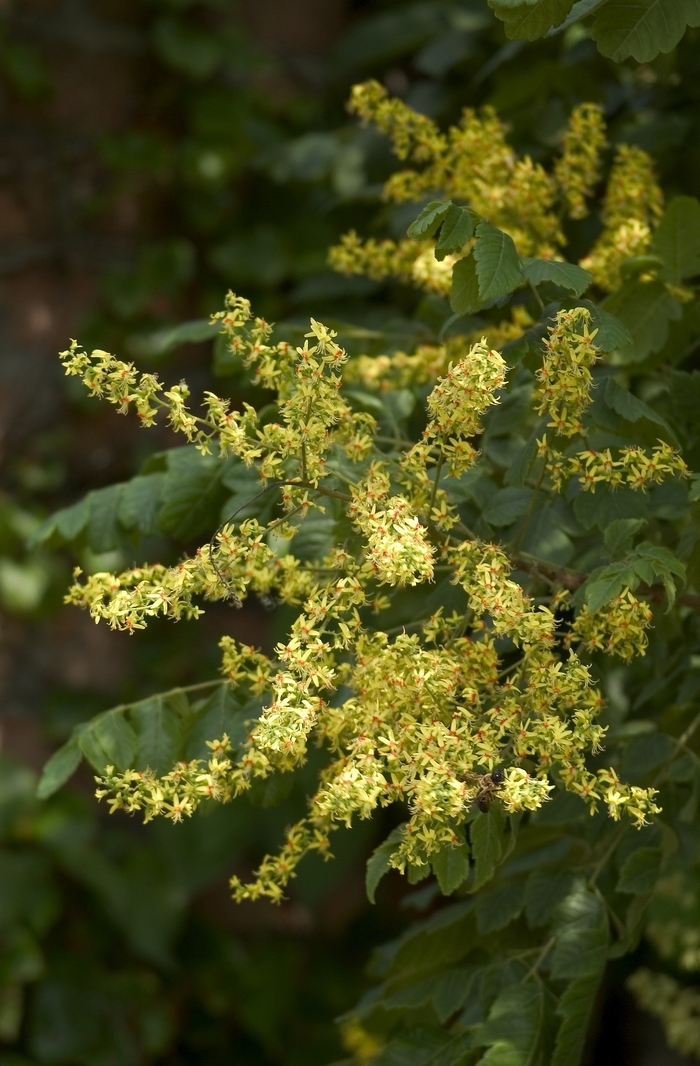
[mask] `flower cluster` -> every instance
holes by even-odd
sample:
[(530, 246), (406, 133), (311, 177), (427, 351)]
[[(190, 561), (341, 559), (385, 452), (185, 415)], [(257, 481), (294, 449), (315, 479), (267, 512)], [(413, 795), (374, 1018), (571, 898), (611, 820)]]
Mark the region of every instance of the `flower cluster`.
[(635, 490), (644, 490), (651, 485), (661, 483), (666, 477), (689, 476), (688, 468), (679, 453), (665, 441), (659, 440), (649, 453), (642, 446), (626, 447), (619, 450), (619, 458), (615, 459), (610, 448), (599, 450), (587, 449), (564, 459), (560, 453), (550, 448), (545, 435), (538, 443), (540, 455), (546, 458), (548, 472), (555, 488), (559, 491), (572, 477), (576, 477), (584, 490), (594, 492), (597, 484), (604, 483), (614, 488), (623, 484)]
[(591, 197), (600, 178), (602, 152), (606, 145), (605, 125), (601, 108), (598, 104), (582, 103), (573, 110), (563, 137), (562, 154), (555, 164), (554, 174), (565, 200), (570, 218), (581, 219), (588, 215), (587, 198)]
[(549, 413), (552, 420), (548, 425), (554, 429), (556, 435), (570, 437), (582, 433), (581, 416), (591, 403), (592, 378), (590, 368), (600, 356), (594, 342), (597, 331), (589, 332), (590, 311), (582, 306), (572, 311), (557, 311), (555, 325), (549, 329), (549, 336), (545, 343), (545, 355), (541, 369), (537, 371), (538, 387), (536, 397), (539, 402), (538, 414)]
[(581, 641), (588, 651), (600, 651), (617, 656), (626, 662), (630, 661), (636, 656), (644, 653), (648, 643), (646, 631), (652, 621), (652, 613), (647, 603), (636, 598), (628, 587), (620, 595), (613, 598), (603, 611), (591, 612), (588, 606), (584, 606), (572, 624), (571, 635), (573, 640)]
[[(604, 806), (613, 820), (625, 815), (640, 826), (656, 813), (655, 790), (622, 783), (613, 769), (589, 769), (589, 755), (600, 751), (606, 730), (598, 720), (604, 703), (577, 648), (630, 658), (644, 652), (650, 609), (627, 589), (594, 615), (584, 606), (570, 625), (557, 624), (565, 597), (557, 571), (521, 550), (520, 534), (510, 550), (490, 542), (485, 509), (473, 534), (454, 479), (478, 484), (476, 439), (506, 383), (506, 362), (495, 346), (519, 335), (533, 323), (523, 307), (485, 336), (458, 337), (410, 351), (349, 360), (332, 330), (312, 319), (303, 346), (272, 340), (272, 325), (252, 315), (248, 302), (231, 293), (215, 318), (230, 346), (276, 403), (274, 422), (208, 392), (199, 416), (190, 411), (186, 384), (167, 388), (104, 352), (85, 353), (75, 344), (63, 357), (67, 373), (80, 375), (89, 390), (152, 424), (160, 410), (199, 449), (237, 456), (280, 492), (274, 518), (225, 525), (193, 556), (171, 567), (156, 565), (90, 576), (72, 587), (67, 598), (115, 628), (140, 629), (154, 616), (198, 617), (202, 601), (269, 593), (298, 610), (288, 632), (269, 657), (228, 637), (222, 642), (224, 683), (263, 698), (263, 710), (236, 754), (225, 736), (212, 743), (211, 759), (178, 764), (167, 774), (107, 769), (98, 793), (116, 807), (180, 820), (208, 800), (226, 802), (269, 774), (289, 772), (305, 760), (310, 743), (324, 747), (329, 757), (304, 818), (289, 830), (279, 854), (266, 857), (251, 884), (232, 880), (235, 898), (280, 898), (299, 861), (310, 850), (329, 855), (331, 832), (390, 804), (401, 803), (407, 818), (389, 862), (415, 875), (459, 839), (494, 768), (504, 769), (496, 801), (508, 812), (535, 810), (557, 786), (581, 796), (592, 813)], [(574, 111), (553, 176), (527, 158), (517, 159), (494, 112), (467, 112), (447, 134), (370, 82), (353, 91), (353, 110), (391, 136), (398, 155), (414, 165), (391, 178), (384, 191), (390, 200), (420, 200), (429, 189), (464, 200), (511, 235), (521, 255), (552, 257), (562, 247), (560, 216), (581, 217), (598, 175), (604, 132), (600, 111), (587, 104)], [(588, 308), (559, 311), (544, 344), (529, 423), (545, 413), (561, 448), (539, 440), (539, 479), (519, 481), (532, 508), (541, 489), (555, 496), (575, 478), (590, 492), (599, 484), (643, 488), (687, 470), (671, 446), (589, 449), (584, 426), (599, 352)], [(645, 154), (625, 147), (618, 152), (606, 202), (597, 278), (618, 270), (624, 234), (650, 232), (660, 205)], [(434, 291), (447, 291), (452, 263), (435, 259), (432, 242), (365, 242), (350, 233), (331, 254), (335, 267), (380, 278), (394, 274)], [(378, 407), (390, 389), (410, 387), (424, 405), (425, 429), (404, 442), (400, 426), (381, 437), (371, 415), (353, 409), (358, 393), (343, 386), (358, 382), (381, 393), (370, 400)], [(382, 628), (382, 614), (416, 585), (442, 580), (454, 609), (441, 608), (402, 627)], [(339, 536), (332, 551), (294, 554), (295, 524), (327, 507)], [(528, 405), (533, 369), (519, 368), (513, 374)], [(280, 536), (291, 548), (278, 551)]]
[(597, 284), (608, 292), (617, 288), (620, 281), (620, 267), (624, 260), (647, 253), (651, 242), (652, 230), (662, 214), (663, 196), (654, 176), (652, 160), (642, 149), (628, 145), (620, 145), (617, 150), (615, 160), (607, 187), (603, 212), (604, 229), (589, 256), (581, 261), (581, 266), (591, 271)]

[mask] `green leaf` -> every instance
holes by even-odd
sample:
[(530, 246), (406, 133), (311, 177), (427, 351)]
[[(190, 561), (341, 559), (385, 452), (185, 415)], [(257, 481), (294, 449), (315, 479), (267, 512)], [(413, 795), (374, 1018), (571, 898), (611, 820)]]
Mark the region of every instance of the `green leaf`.
[(476, 241), (473, 252), (479, 284), (479, 296), (484, 303), (511, 292), (521, 284), (522, 280), (519, 258), (512, 237), (484, 220), (476, 228)]
[(620, 359), (625, 363), (641, 362), (652, 353), (662, 349), (668, 337), (669, 322), (679, 320), (682, 315), (682, 306), (661, 281), (655, 280), (649, 281), (636, 280), (627, 282), (615, 293), (606, 299), (604, 309), (621, 320), (628, 329), (633, 342), (620, 350)]
[(215, 456), (203, 456), (193, 447), (186, 447), (168, 452), (168, 468), (162, 485), (162, 505), (159, 515), (159, 524), (161, 531), (181, 541), (189, 541), (208, 526), (217, 526), (221, 501), (220, 479), (222, 472), (222, 464)]
[(122, 539), (119, 523), (119, 511), (123, 485), (117, 484), (89, 493), (88, 497), (90, 512), (87, 528), (87, 542), (90, 548), (98, 553), (111, 551), (119, 547)]
[(645, 519), (617, 519), (604, 529), (604, 543), (609, 555), (613, 559), (617, 559), (626, 554), (631, 547), (632, 538), (646, 525)]
[(680, 41), (688, 24), (696, 25), (693, 0), (609, 0), (602, 7), (593, 24), (593, 36), (601, 53), (618, 64), (631, 56), (641, 63), (651, 62), (660, 52), (669, 52)]
[(455, 846), (444, 846), (431, 861), (433, 870), (438, 880), (443, 895), (449, 895), (465, 881), (469, 873), (469, 851), (465, 842)]
[(452, 969), (439, 975), (432, 998), (432, 1002), (440, 1022), (444, 1023), (458, 1010), (463, 1006), (472, 988), (479, 969), (475, 967), (466, 967), (457, 969)]
[(505, 527), (510, 525), (519, 517), (526, 513), (534, 491), (528, 487), (522, 488), (507, 486), (496, 493), (489, 502), (483, 513), (483, 518), (493, 527)]
[(649, 503), (648, 495), (624, 486), (613, 490), (599, 483), (595, 492), (581, 491), (575, 497), (573, 503), (574, 513), (586, 530), (596, 526), (602, 531), (610, 524), (618, 519), (640, 519), (648, 513)]
[(150, 769), (161, 775), (169, 771), (177, 760), (182, 743), (182, 717), (169, 698), (158, 695), (135, 704), (130, 708), (129, 717), (135, 731), (137, 740), (137, 750), (134, 768), (138, 770)]
[(485, 935), (503, 928), (520, 915), (525, 904), (525, 884), (521, 881), (500, 885), (491, 891), (479, 897), (476, 904), (477, 924), (478, 930), (481, 935)]
[(532, 929), (544, 925), (548, 922), (553, 911), (569, 894), (572, 888), (573, 880), (573, 875), (565, 871), (555, 872), (537, 869), (528, 876), (525, 893), (525, 911), (528, 924)]
[(200, 319), (181, 323), (175, 326), (161, 329), (138, 337), (138, 352), (152, 356), (161, 356), (182, 344), (189, 343), (199, 343), (214, 339), (221, 333), (221, 322), (217, 320), (213, 323), (208, 319)]
[(524, 279), (535, 285), (548, 281), (573, 292), (579, 297), (589, 286), (593, 279), (591, 273), (574, 264), (545, 259), (541, 259), (526, 257), (520, 257), (520, 263)]
[(160, 507), (160, 500), (164, 479), (164, 473), (153, 473), (134, 477), (124, 485), (119, 505), (118, 518), (121, 525), (127, 530), (136, 529), (145, 536), (154, 536), (158, 531), (158, 514)]
[(607, 955), (607, 922), (604, 903), (598, 895), (586, 889), (584, 882), (579, 882), (557, 909), (555, 932), (556, 940), (551, 959), (551, 974), (554, 979), (565, 978), (575, 978), (599, 973), (605, 963)]
[(574, 0), (535, 0), (531, 3), (523, 2), (513, 4), (507, 0), (489, 0), (489, 4), (499, 19), (505, 23), (506, 35), (512, 39), (533, 41), (545, 35), (550, 29), (555, 28), (562, 23), (571, 9)]
[(526, 1066), (536, 1061), (536, 1052), (540, 1039), (544, 1016), (544, 991), (541, 985), (529, 982), (510, 984), (498, 995), (489, 1012), (488, 1019), (477, 1033), (477, 1043), (490, 1045), (489, 1049), (479, 1062), (481, 1066)]
[(632, 336), (626, 325), (614, 314), (583, 298), (575, 304), (572, 303), (566, 306), (584, 306), (591, 312), (590, 327), (591, 331), (596, 330), (595, 345), (604, 353), (624, 348), (632, 343)]
[(50, 516), (42, 523), (32, 535), (29, 541), (29, 547), (35, 547), (41, 543), (46, 543), (59, 545), (72, 542), (84, 531), (90, 516), (90, 510), (89, 495), (70, 507), (61, 509)]
[(82, 752), (76, 738), (72, 738), (52, 755), (45, 765), (36, 789), (37, 799), (47, 799), (62, 787), (77, 769), (82, 759)]
[(646, 846), (638, 849), (628, 856), (621, 869), (619, 878), (616, 888), (618, 892), (639, 895), (645, 895), (653, 891), (659, 876), (662, 858), (662, 848)]
[(473, 212), (468, 208), (458, 207), (452, 203), (442, 224), (439, 238), (436, 245), (434, 254), (437, 260), (442, 261), (448, 254), (458, 254), (474, 234), (474, 219)]
[(502, 811), (497, 805), (492, 805), (488, 813), (478, 815), (470, 826), (470, 834), (472, 853), (475, 860), (475, 875), (471, 890), (475, 892), (491, 879), (502, 854), (502, 841), (505, 819)]
[(614, 562), (608, 566), (594, 570), (589, 577), (586, 583), (586, 602), (591, 612), (595, 613), (621, 593), (625, 586), (632, 588), (636, 587), (635, 572), (626, 561)]
[(423, 240), (433, 235), (436, 231), (447, 214), (454, 205), (449, 201), (433, 201), (424, 208), (407, 230), (408, 237), (417, 240)]
[(635, 423), (641, 420), (645, 420), (651, 423), (660, 430), (658, 437), (676, 446), (679, 444), (677, 436), (664, 418), (652, 408), (619, 384), (614, 378), (610, 377), (607, 381), (605, 392), (605, 403), (613, 410), (631, 423)]
[(223, 684), (218, 686), (206, 702), (197, 713), (188, 735), (186, 746), (186, 756), (187, 760), (198, 759), (207, 760), (212, 752), (207, 746), (207, 742), (221, 739), (224, 734), (228, 735), (234, 748), (245, 740), (248, 730), (246, 723), (247, 719), (236, 701), (229, 685)]
[(441, 1030), (431, 1030), (423, 1029), (410, 1032), (389, 1043), (378, 1056), (372, 1059), (372, 1066), (462, 1066), (466, 1054), (472, 1047), (471, 1035), (467, 1033), (448, 1034)]
[(700, 273), (700, 203), (695, 197), (677, 196), (669, 204), (659, 225), (654, 234), (652, 248), (663, 261), (664, 267), (662, 274), (663, 279), (676, 284)]
[(557, 1035), (550, 1066), (578, 1066), (583, 1054), (591, 1015), (596, 995), (603, 973), (603, 965), (600, 970), (573, 980), (564, 991), (557, 1007), (557, 1013), (562, 1019)]
[(96, 719), (92, 727), (95, 735), (110, 764), (114, 765), (121, 772), (133, 767), (137, 749), (137, 740), (135, 732), (127, 721), (123, 713), (115, 710), (107, 713)]
[(663, 763), (672, 754), (675, 745), (671, 737), (662, 733), (652, 733), (636, 737), (626, 746), (623, 755), (621, 771), (625, 779), (637, 780), (646, 776), (650, 771)]
[(484, 302), (479, 296), (479, 282), (476, 270), (476, 262), (473, 253), (457, 261), (453, 269), (450, 302), (451, 309), (458, 315), (469, 315), (474, 313), (482, 307)]
[(381, 880), (391, 868), (389, 860), (400, 844), (404, 830), (404, 824), (395, 828), (381, 845), (377, 847), (367, 861), (365, 883), (367, 897), (371, 903), (375, 903), (376, 890)]

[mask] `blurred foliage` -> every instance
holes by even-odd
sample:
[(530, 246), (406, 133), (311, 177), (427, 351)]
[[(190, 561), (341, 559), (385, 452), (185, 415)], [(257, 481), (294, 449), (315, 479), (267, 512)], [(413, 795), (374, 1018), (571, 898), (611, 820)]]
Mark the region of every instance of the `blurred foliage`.
[[(146, 43), (144, 84), (133, 128), (94, 140), (105, 181), (85, 209), (87, 224), (108, 217), (118, 204), (137, 202), (143, 220), (130, 252), (104, 277), (102, 301), (81, 336), (127, 353), (148, 369), (169, 359), (174, 372), (184, 360), (196, 368), (198, 388), (210, 382), (208, 349), (183, 347), (211, 337), (206, 317), (229, 285), (246, 293), (258, 311), (293, 328), (311, 314), (343, 329), (343, 341), (374, 354), (432, 335), (444, 319), (447, 302), (436, 296), (418, 297), (402, 284), (341, 277), (326, 268), (327, 247), (351, 226), (366, 234), (403, 236), (416, 207), (387, 205), (377, 198), (382, 183), (396, 166), (383, 137), (350, 121), (343, 109), (351, 82), (372, 75), (442, 125), (455, 120), (463, 106), (494, 105), (509, 124), (513, 147), (546, 164), (560, 143), (567, 116), (576, 103), (589, 99), (603, 104), (614, 142), (636, 144), (654, 155), (666, 193), (700, 194), (700, 41), (692, 28), (669, 50), (616, 63), (602, 54), (600, 21), (609, 5), (576, 4), (582, 20), (531, 44), (505, 37), (502, 5), (457, 2), (369, 3), (358, 6), (344, 35), (328, 54), (297, 61), (265, 53), (250, 40), (230, 3), (145, 3), (137, 19)], [(2, 988), (0, 994), (0, 1066), (46, 1063), (117, 1066), (154, 1062), (323, 1063), (343, 1055), (331, 1020), (356, 1001), (369, 945), (392, 935), (402, 923), (389, 896), (374, 915), (363, 912), (333, 936), (230, 931), (222, 904), (208, 905), (206, 893), (237, 865), (246, 870), (300, 811), (307, 782), (296, 782), (293, 796), (262, 796), (262, 807), (231, 807), (180, 827), (104, 824), (84, 788), (37, 803), (31, 771), (4, 760), (0, 768)], [(30, 454), (14, 457), (8, 495), (0, 502), (0, 600), (5, 611), (38, 626), (58, 605), (72, 558), (26, 547), (45, 510), (74, 500), (77, 490), (111, 491), (75, 478), (65, 438), (38, 440)], [(175, 634), (158, 626), (143, 641), (115, 699), (140, 699), (156, 688), (196, 683), (213, 670), (212, 650), (185, 625)], [(167, 487), (153, 512), (136, 511), (143, 555), (173, 559), (241, 494), (222, 478), (202, 509), (168, 510)], [(9, 90), (28, 107), (42, 109), (53, 92), (46, 45), (9, 12), (0, 44), (0, 68)], [(662, 640), (655, 652), (655, 678), (625, 692), (618, 674), (607, 682), (612, 710), (623, 730), (631, 700), (665, 710), (669, 683), (694, 696), (698, 662), (669, 664)], [(674, 912), (697, 892), (692, 865), (678, 872), (670, 865), (653, 915), (660, 931), (653, 945), (674, 970), (695, 912), (673, 933)], [(113, 699), (68, 689), (47, 695), (42, 712), (44, 733), (54, 745)], [(359, 833), (344, 857), (298, 878), (291, 896), (310, 914), (377, 841)], [(120, 523), (120, 510), (97, 543), (75, 542), (78, 560), (88, 571), (135, 553), (132, 525)], [(125, 452), (126, 473), (180, 482), (186, 459), (149, 457), (134, 433)], [(690, 313), (670, 323), (670, 345), (681, 346), (690, 370), (697, 331)], [(215, 345), (211, 369), (233, 391), (247, 389), (236, 363)], [(72, 391), (68, 424), (75, 435), (100, 416)], [(569, 225), (572, 259), (596, 237), (593, 218)], [(367, 1056), (374, 1048), (362, 1029), (345, 1025), (346, 1051)], [(385, 1031), (415, 1020), (414, 1008), (397, 1004)], [(266, 623), (270, 645), (287, 627), (282, 609)], [(91, 518), (84, 508), (75, 518), (75, 533), (86, 532)], [(447, 1004), (456, 1003), (471, 977), (463, 975)], [(391, 976), (388, 950), (374, 971)], [(429, 908), (438, 889), (430, 882), (422, 901)], [(440, 1061), (432, 1047), (421, 1061)], [(555, 4), (555, 23), (568, 12)]]

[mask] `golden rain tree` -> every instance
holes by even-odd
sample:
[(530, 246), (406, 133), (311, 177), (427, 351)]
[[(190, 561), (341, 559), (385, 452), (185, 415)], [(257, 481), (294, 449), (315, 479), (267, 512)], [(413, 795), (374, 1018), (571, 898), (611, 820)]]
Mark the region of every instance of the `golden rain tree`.
[[(342, 1024), (351, 1061), (384, 1064), (567, 1064), (579, 1062), (595, 995), (608, 959), (629, 953), (645, 934), (663, 956), (700, 970), (691, 909), (676, 906), (697, 874), (677, 860), (690, 845), (700, 789), (694, 675), (700, 602), (697, 409), (700, 375), (682, 367), (693, 347), (696, 276), (700, 275), (700, 203), (684, 196), (665, 203), (649, 155), (630, 145), (608, 149), (602, 110), (585, 102), (574, 110), (551, 169), (515, 153), (494, 110), (470, 111), (446, 132), (371, 81), (353, 88), (351, 110), (389, 137), (402, 166), (383, 187), (387, 202), (417, 205), (405, 240), (345, 236), (329, 253), (335, 271), (413, 286), (444, 313), (432, 337), (405, 349), (345, 350), (343, 333), (312, 319), (303, 338), (287, 338), (232, 292), (213, 318), (229, 358), (269, 398), (264, 410), (210, 393), (191, 400), (186, 383), (168, 385), (108, 352), (72, 345), (60, 355), (66, 374), (78, 377), (92, 396), (136, 414), (146, 429), (164, 418), (184, 442), (131, 481), (98, 492), (46, 521), (38, 537), (53, 544), (98, 540), (108, 522), (127, 540), (146, 533), (168, 507), (190, 508), (207, 485), (230, 490), (221, 521), (195, 553), (172, 566), (151, 562), (119, 572), (77, 572), (67, 599), (101, 623), (136, 634), (155, 617), (197, 619), (213, 599), (239, 607), (251, 594), (289, 606), (295, 619), (271, 656), (222, 635), (221, 677), (104, 713), (83, 726), (47, 763), (39, 794), (56, 791), (85, 757), (97, 772), (97, 794), (111, 809), (182, 821), (207, 804), (232, 802), (259, 780), (296, 771), (314, 745), (326, 758), (306, 813), (249, 881), (231, 880), (234, 899), (282, 899), (299, 862), (312, 850), (331, 858), (334, 833), (391, 806), (399, 823), (367, 862), (369, 898), (390, 868), (455, 898), (384, 951), (374, 969), (379, 983)], [(639, 969), (630, 988), (661, 1017), (679, 1048), (700, 1051), (692, 996), (666, 976)], [(598, 235), (578, 264), (566, 258), (567, 225), (591, 213), (599, 217)], [(678, 699), (654, 703), (670, 668), (682, 681)]]

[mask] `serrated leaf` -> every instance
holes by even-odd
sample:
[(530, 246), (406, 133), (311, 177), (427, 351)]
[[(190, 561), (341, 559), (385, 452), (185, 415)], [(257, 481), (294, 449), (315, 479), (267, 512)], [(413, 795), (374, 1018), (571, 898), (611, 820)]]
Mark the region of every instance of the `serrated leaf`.
[(155, 356), (163, 355), (182, 344), (189, 343), (199, 343), (214, 339), (221, 331), (221, 322), (218, 320), (212, 323), (209, 319), (199, 319), (181, 323), (172, 327), (167, 327), (138, 337), (138, 351), (144, 354)]
[(572, 981), (564, 991), (557, 1007), (557, 1013), (562, 1019), (557, 1035), (550, 1066), (578, 1066), (583, 1055), (589, 1023), (597, 991), (600, 985), (603, 971), (602, 965), (600, 970)]
[(503, 813), (499, 807), (493, 805), (487, 813), (478, 815), (470, 826), (470, 836), (472, 852), (475, 862), (475, 878), (470, 891), (476, 891), (484, 885), (493, 875), (502, 854), (502, 839), (505, 820)]
[(86, 538), (89, 548), (98, 553), (104, 553), (118, 548), (121, 542), (121, 532), (119, 522), (119, 511), (123, 485), (117, 484), (89, 493), (88, 497), (90, 512), (87, 525)]
[(553, 911), (569, 894), (572, 888), (573, 880), (573, 875), (565, 871), (555, 872), (537, 869), (530, 874), (527, 881), (525, 892), (525, 911), (528, 924), (532, 929), (544, 925), (548, 922)]
[(453, 268), (450, 298), (450, 306), (454, 313), (461, 315), (467, 315), (475, 313), (484, 305), (479, 293), (479, 282), (476, 270), (476, 264), (473, 253), (457, 261)]
[(404, 826), (402, 825), (395, 828), (381, 845), (377, 847), (367, 861), (366, 868), (365, 885), (367, 897), (371, 903), (375, 903), (376, 890), (381, 880), (391, 868), (390, 859), (398, 847), (403, 836)]
[(483, 1066), (527, 1066), (534, 1062), (544, 1017), (544, 991), (541, 985), (528, 982), (511, 984), (498, 995), (489, 1012), (488, 1019), (476, 1034), (477, 1043), (491, 1045), (479, 1063)]
[(137, 737), (137, 749), (134, 768), (138, 770), (150, 769), (161, 775), (171, 770), (179, 755), (183, 739), (182, 718), (169, 699), (158, 695), (135, 704), (130, 708), (129, 718)]
[(433, 201), (423, 208), (419, 215), (408, 228), (407, 233), (408, 237), (417, 240), (423, 240), (433, 235), (449, 211), (454, 205), (449, 201)]
[[(92, 728), (96, 737), (110, 764), (114, 765), (121, 772), (133, 767), (137, 749), (137, 739), (134, 731), (122, 712), (116, 711), (111, 711), (97, 718), (93, 724)], [(86, 734), (81, 734), (81, 739)]]
[(607, 381), (605, 392), (605, 403), (613, 410), (626, 420), (632, 423), (642, 420), (646, 420), (660, 429), (658, 436), (670, 443), (678, 446), (678, 438), (666, 420), (652, 408), (618, 383), (614, 378), (610, 377)]
[(36, 794), (39, 799), (47, 799), (63, 786), (76, 770), (82, 760), (83, 754), (78, 743), (77, 738), (73, 738), (54, 753), (44, 766), (41, 777), (37, 785)]
[(649, 499), (647, 494), (623, 486), (613, 490), (599, 483), (595, 492), (580, 491), (575, 497), (573, 503), (574, 513), (586, 530), (597, 525), (601, 531), (617, 519), (640, 519), (648, 513)]
[(441, 262), (448, 254), (458, 254), (474, 234), (474, 223), (473, 212), (468, 208), (461, 207), (451, 204), (442, 224), (439, 237), (435, 249), (435, 258)]
[(605, 300), (605, 309), (623, 322), (632, 337), (632, 343), (619, 349), (621, 360), (626, 363), (641, 362), (651, 354), (662, 349), (668, 338), (669, 322), (679, 320), (683, 314), (681, 304), (668, 290), (662, 281), (643, 281), (638, 279), (626, 283), (614, 294)]
[(520, 915), (525, 904), (525, 887), (524, 882), (518, 881), (500, 885), (489, 892), (479, 897), (476, 904), (477, 924), (478, 930), (481, 935), (485, 935), (503, 928)]
[(586, 307), (591, 313), (590, 326), (591, 331), (596, 330), (595, 345), (604, 353), (622, 349), (632, 343), (632, 336), (626, 324), (613, 313), (586, 299), (582, 299), (575, 304), (569, 304), (570, 307), (580, 306)]
[(586, 602), (592, 614), (597, 612), (614, 598), (619, 595), (627, 585), (631, 588), (636, 587), (635, 572), (627, 562), (619, 561), (598, 569), (592, 572), (586, 583)]
[(121, 525), (127, 530), (136, 529), (145, 536), (154, 536), (158, 531), (158, 514), (164, 477), (164, 473), (153, 473), (134, 477), (124, 485), (119, 505), (118, 518)]
[(633, 538), (646, 524), (645, 519), (617, 519), (604, 529), (604, 543), (610, 557), (615, 560), (624, 555), (629, 550)]
[(71, 543), (84, 531), (90, 516), (90, 507), (89, 496), (86, 496), (75, 504), (67, 508), (62, 509), (49, 516), (37, 529), (32, 535), (29, 541), (29, 546), (34, 547), (41, 543), (56, 543), (60, 544)]
[(440, 975), (436, 983), (432, 999), (433, 1006), (441, 1023), (445, 1022), (458, 1010), (463, 1006), (472, 988), (479, 971), (478, 967), (466, 967), (450, 970)]
[(473, 253), (479, 285), (479, 296), (484, 303), (515, 290), (522, 282), (519, 258), (512, 238), (508, 234), (484, 220), (476, 226), (476, 240)]
[(653, 733), (635, 738), (624, 748), (621, 771), (625, 779), (639, 779), (644, 777), (668, 758), (674, 750), (674, 742), (667, 734)]
[(604, 965), (607, 954), (607, 921), (603, 901), (580, 881), (557, 909), (555, 931), (556, 940), (551, 957), (551, 974), (553, 978), (576, 978), (599, 973)]
[(619, 63), (630, 57), (641, 63), (648, 63), (661, 52), (669, 52), (680, 40), (693, 16), (692, 9), (687, 0), (609, 0), (602, 7), (593, 24), (593, 37), (603, 55)]
[(187, 760), (198, 759), (209, 759), (211, 750), (207, 746), (207, 742), (221, 739), (224, 734), (228, 735), (234, 748), (244, 740), (247, 734), (246, 716), (235, 699), (228, 684), (219, 685), (206, 702), (198, 711), (191, 726), (186, 744), (186, 756)]
[(536, 0), (530, 3), (519, 3), (515, 5), (505, 0), (489, 0), (490, 5), (499, 19), (504, 22), (507, 36), (512, 39), (533, 41), (543, 36), (551, 29), (560, 26), (573, 6), (573, 0)]
[(389, 1043), (372, 1062), (372, 1066), (461, 1066), (465, 1055), (472, 1047), (471, 1033), (459, 1033), (450, 1035), (441, 1030), (414, 1030)]
[(193, 448), (174, 449), (168, 456), (168, 468), (162, 486), (162, 504), (159, 514), (159, 526), (161, 531), (183, 541), (188, 541), (209, 526), (215, 527), (218, 521), (221, 500), (220, 481), (223, 466), (218, 459), (212, 456), (202, 456)]
[(549, 37), (563, 32), (570, 26), (586, 17), (608, 0), (577, 0), (564, 22), (557, 27), (552, 28), (545, 36)]
[(664, 268), (662, 274), (663, 279), (673, 283), (680, 283), (683, 279), (692, 277), (700, 273), (700, 203), (695, 197), (677, 196), (669, 204), (659, 225), (654, 234), (651, 248), (663, 260)]
[(443, 895), (449, 895), (465, 881), (469, 873), (469, 851), (465, 842), (455, 846), (446, 846), (431, 860), (432, 868), (438, 880)]
[(621, 869), (616, 889), (619, 892), (637, 895), (644, 895), (653, 891), (659, 876), (662, 858), (662, 850), (657, 847), (641, 847), (628, 856)]
[(525, 514), (532, 498), (533, 490), (526, 487), (522, 488), (507, 486), (496, 493), (489, 502), (483, 512), (483, 518), (493, 527), (505, 527), (512, 524), (515, 520)]
[(590, 272), (574, 264), (552, 260), (526, 257), (520, 257), (520, 261), (523, 277), (534, 285), (547, 281), (551, 282), (571, 291), (578, 296), (586, 290), (592, 282), (593, 278)]

